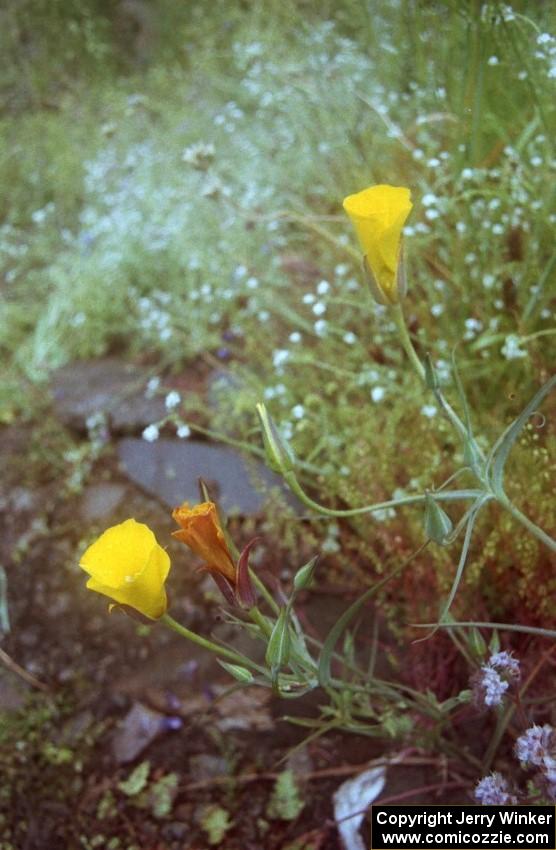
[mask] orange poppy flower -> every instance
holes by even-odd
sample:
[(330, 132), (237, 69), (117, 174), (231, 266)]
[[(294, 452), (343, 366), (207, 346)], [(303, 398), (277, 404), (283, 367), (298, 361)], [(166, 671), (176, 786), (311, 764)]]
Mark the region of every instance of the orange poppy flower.
[(187, 502), (174, 510), (172, 516), (181, 528), (172, 533), (174, 537), (183, 542), (204, 561), (208, 570), (223, 576), (234, 586), (236, 585), (236, 569), (227, 545), (224, 534), (220, 525), (215, 504), (211, 501), (202, 503), (191, 508)]

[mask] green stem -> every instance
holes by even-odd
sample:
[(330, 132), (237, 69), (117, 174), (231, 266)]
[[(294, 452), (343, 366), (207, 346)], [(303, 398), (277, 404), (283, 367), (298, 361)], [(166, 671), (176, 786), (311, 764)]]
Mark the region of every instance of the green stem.
[(175, 620), (169, 614), (164, 614), (159, 620), (169, 628), (202, 648), (242, 666), (250, 666), (259, 672), (266, 673), (264, 669), (247, 657), (225, 647), (219, 645), (210, 640), (199, 635), (183, 626)]
[(401, 343), (414, 369), (423, 383), (425, 383), (425, 370), (416, 352), (408, 332), (401, 304), (397, 303), (392, 305), (390, 309), (392, 317), (395, 322)]
[[(330, 509), (323, 506), (311, 499), (302, 488), (293, 472), (285, 472), (284, 479), (294, 494), (308, 507), (323, 515), (333, 517), (350, 517), (370, 513), (388, 508), (414, 504), (421, 504), (426, 501), (427, 495), (408, 496), (357, 508), (347, 509)], [(430, 492), (428, 496), (439, 501), (456, 501), (466, 499), (475, 499), (483, 494), (484, 490), (467, 489), (469, 490), (435, 491)]]
[[(407, 328), (401, 305), (402, 304), (398, 303), (391, 306), (390, 310), (397, 329), (400, 341), (415, 371), (422, 382), (426, 385), (426, 375), (424, 367), (419, 358), (416, 352), (409, 334)], [(437, 401), (450, 421), (465, 441), (469, 440), (469, 434), (464, 424), (444, 397), (440, 390), (436, 389), (434, 394)]]
[(265, 585), (252, 568), (249, 568), (249, 574), (251, 579), (271, 610), (278, 615), (280, 610), (280, 608)]
[(542, 542), (553, 551), (556, 552), (556, 541), (543, 530), (534, 523), (524, 514), (506, 497), (502, 498), (498, 497), (499, 503), (519, 522), (528, 529), (530, 533)]
[(248, 614), (252, 621), (257, 625), (264, 636), (268, 638), (272, 635), (272, 626), (266, 618), (264, 617), (256, 606), (255, 606), (249, 610)]
[(430, 628), (435, 627), (447, 629), (471, 627), (489, 629), (499, 631), (513, 631), (521, 633), (530, 634), (545, 638), (556, 638), (556, 631), (541, 628), (516, 624), (480, 621), (452, 621), (449, 623), (417, 623), (408, 624), (415, 628)]
[(483, 774), (488, 773), (490, 769), (498, 748), (514, 713), (515, 709), (515, 705), (509, 703), (498, 717), (496, 726), (483, 760), (482, 767)]

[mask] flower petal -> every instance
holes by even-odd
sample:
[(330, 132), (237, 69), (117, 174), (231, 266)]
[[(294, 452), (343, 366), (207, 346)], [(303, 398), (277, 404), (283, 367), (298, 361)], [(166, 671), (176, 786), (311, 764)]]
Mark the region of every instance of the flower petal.
[(150, 618), (157, 619), (167, 610), (167, 599), (164, 585), (170, 569), (170, 559), (167, 553), (157, 542), (154, 534), (147, 526), (130, 519), (105, 531), (98, 540), (89, 547), (82, 557), (80, 565), (90, 576), (87, 587), (108, 597), (121, 604), (129, 606)]
[(343, 205), (355, 228), (360, 243), (368, 264), (379, 288), (383, 291), (389, 302), (394, 303), (398, 300), (397, 283), (397, 272), (400, 256), (402, 229), (411, 210), (410, 190), (404, 187), (397, 187), (386, 185), (376, 185), (345, 198)]
[(192, 508), (186, 502), (174, 510), (172, 516), (182, 529), (171, 533), (175, 538), (183, 542), (204, 561), (208, 569), (222, 574), (235, 585), (236, 575), (236, 569), (227, 546), (224, 534), (219, 523), (216, 506), (213, 502), (204, 502)]

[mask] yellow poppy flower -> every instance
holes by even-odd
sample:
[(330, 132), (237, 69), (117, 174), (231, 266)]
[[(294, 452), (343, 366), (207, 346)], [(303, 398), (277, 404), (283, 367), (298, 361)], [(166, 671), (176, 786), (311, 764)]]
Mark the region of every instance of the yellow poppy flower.
[(124, 522), (108, 529), (86, 550), (80, 561), (80, 565), (90, 576), (86, 587), (108, 597), (120, 604), (129, 606), (152, 619), (159, 619), (167, 610), (167, 600), (164, 584), (170, 570), (170, 558), (164, 549), (157, 543), (154, 533), (144, 524), (129, 519)]
[(224, 534), (220, 526), (216, 507), (213, 502), (208, 501), (190, 508), (188, 502), (184, 503), (173, 511), (172, 516), (181, 527), (178, 531), (171, 533), (174, 537), (183, 542), (204, 561), (208, 570), (222, 575), (235, 586), (236, 580), (236, 569), (227, 545)]
[(344, 198), (343, 207), (355, 227), (359, 241), (363, 250), (367, 267), (370, 272), (377, 290), (374, 294), (385, 304), (397, 304), (401, 295), (398, 278), (401, 250), (401, 239), (403, 226), (412, 208), (410, 189), (385, 185), (376, 185)]

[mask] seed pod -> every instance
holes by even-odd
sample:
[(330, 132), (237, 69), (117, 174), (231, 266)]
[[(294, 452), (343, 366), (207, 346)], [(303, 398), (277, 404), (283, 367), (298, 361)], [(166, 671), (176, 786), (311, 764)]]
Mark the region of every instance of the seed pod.
[(424, 526), (425, 532), (428, 538), (441, 545), (445, 545), (447, 537), (449, 536), (453, 528), (452, 522), (450, 518), (443, 509), (442, 510), (431, 495), (427, 493), (425, 497), (425, 507)]
[(267, 647), (265, 658), (266, 662), (273, 670), (277, 670), (287, 664), (290, 653), (290, 635), (288, 619), (288, 608), (282, 608), (271, 633)]

